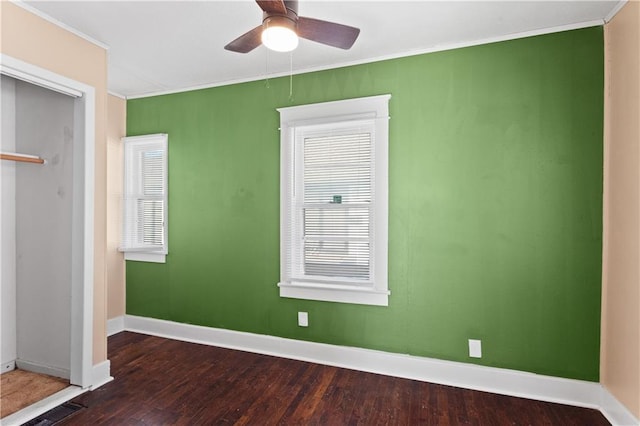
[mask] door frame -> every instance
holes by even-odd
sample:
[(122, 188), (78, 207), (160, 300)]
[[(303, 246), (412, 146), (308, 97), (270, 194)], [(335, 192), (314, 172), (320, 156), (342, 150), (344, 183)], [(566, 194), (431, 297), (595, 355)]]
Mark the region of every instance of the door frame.
[(70, 384), (86, 388), (93, 386), (93, 322), (94, 260), (94, 201), (95, 179), (95, 88), (86, 84), (55, 73), (4, 54), (0, 54), (0, 73), (11, 77), (74, 97), (74, 134), (82, 137), (74, 140), (74, 151), (81, 154), (73, 156), (72, 254), (71, 261)]

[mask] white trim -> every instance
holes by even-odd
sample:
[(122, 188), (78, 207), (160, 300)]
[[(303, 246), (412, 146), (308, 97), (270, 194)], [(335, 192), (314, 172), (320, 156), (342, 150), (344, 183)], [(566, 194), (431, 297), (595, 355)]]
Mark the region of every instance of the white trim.
[(109, 95), (120, 98), (120, 99), (127, 100), (127, 97), (123, 95), (113, 91), (109, 90), (107, 92), (108, 96)]
[(278, 284), (280, 297), (300, 299), (309, 299), (323, 301), (370, 305), (379, 306), (388, 306), (388, 297), (391, 291), (377, 291), (370, 288), (360, 288), (353, 286), (319, 285), (315, 285), (312, 283), (287, 283), (279, 282)]
[(28, 371), (36, 373), (41, 374), (62, 378), (68, 380), (70, 376), (70, 370), (68, 369), (59, 368), (45, 365), (34, 362), (18, 359), (17, 358), (16, 363), (17, 369)]
[[(72, 308), (75, 307), (75, 316), (72, 310), (72, 318), (80, 318), (72, 322), (72, 358), (71, 383), (85, 388), (91, 385), (91, 371), (93, 363), (93, 314), (94, 292), (94, 219), (95, 165), (95, 145), (96, 113), (95, 109), (96, 99), (94, 87), (83, 85), (84, 119), (84, 163), (83, 170), (78, 170), (78, 174), (83, 174), (83, 181), (76, 190), (83, 193), (84, 204), (74, 209), (81, 210), (84, 219), (81, 230), (76, 225), (73, 232), (79, 234), (75, 236), (77, 242), (75, 246), (79, 256), (71, 255), (76, 262), (82, 251), (82, 264), (77, 267), (82, 268), (82, 276), (71, 282), (75, 284), (75, 289), (72, 288)], [(82, 366), (80, 370), (73, 368), (74, 362), (73, 356), (74, 352), (82, 357), (75, 361)], [(82, 302), (73, 303), (74, 296), (82, 295)], [(75, 344), (83, 347), (80, 352), (74, 350)], [(74, 325), (81, 329), (74, 333)], [(75, 187), (78, 182), (73, 182)], [(74, 200), (80, 198), (74, 196)]]
[(123, 142), (123, 143), (127, 140), (136, 141), (140, 142), (141, 141), (149, 141), (151, 142), (156, 141), (159, 139), (168, 139), (168, 133), (155, 133), (151, 134), (147, 134), (132, 136), (126, 136), (121, 138), (121, 142)]
[(34, 69), (35, 67), (28, 64), (22, 69), (18, 69), (4, 63), (5, 62), (4, 55), (0, 63), (0, 73), (16, 79), (28, 82), (35, 85), (67, 95), (72, 97), (77, 98), (82, 96), (82, 92), (74, 89), (63, 84), (53, 82), (53, 81), (45, 76), (36, 75), (37, 71)]
[(603, 386), (600, 405), (600, 411), (612, 425), (627, 426), (636, 426), (640, 425), (640, 419), (635, 418), (635, 416)]
[(0, 422), (3, 426), (16, 426), (21, 425), (74, 398), (86, 392), (86, 389), (83, 389), (77, 386), (70, 386), (62, 390), (17, 412), (3, 418)]
[(68, 25), (61, 22), (47, 14), (36, 8), (30, 5), (25, 3), (21, 0), (11, 0), (11, 2), (25, 10), (67, 31), (93, 44), (106, 50), (109, 50), (109, 46), (106, 44), (97, 40), (74, 28)]
[[(156, 319), (125, 315), (125, 330), (172, 339), (269, 355), (403, 378), (537, 400), (597, 409), (601, 409), (615, 406), (609, 401), (607, 407), (601, 406), (603, 388), (599, 383), (541, 375), (513, 370), (385, 352), (360, 348), (339, 346), (229, 330), (180, 323)], [(604, 415), (608, 418), (626, 420), (624, 418)]]
[[(388, 119), (388, 102), (391, 98), (391, 94), (384, 94), (378, 95), (333, 101), (277, 108), (277, 110), (281, 115), (281, 122), (285, 123), (289, 127), (293, 126), (331, 123), (345, 121), (355, 121), (379, 118)], [(325, 111), (330, 111), (332, 115), (326, 115)], [(346, 116), (347, 120), (340, 120)]]
[(79, 92), (81, 96), (75, 99), (74, 106), (74, 133), (82, 136), (82, 142), (73, 148), (78, 155), (74, 155), (73, 170), (74, 175), (83, 177), (73, 181), (72, 230), (72, 240), (71, 315), (70, 370), (70, 383), (86, 388), (92, 385), (93, 329), (94, 252), (95, 132), (95, 117), (96, 101), (95, 88), (4, 54), (0, 54), (0, 71), (4, 72), (8, 70), (32, 81), (38, 81), (43, 86), (54, 90), (64, 88)]
[(88, 389), (92, 391), (114, 379), (110, 374), (110, 362), (111, 361), (107, 360), (93, 366), (92, 373), (92, 384)]
[(0, 374), (2, 374), (15, 370), (16, 366), (16, 364), (15, 360), (8, 362), (1, 365), (0, 368)]
[(605, 16), (604, 21), (605, 23), (609, 23), (615, 16), (624, 6), (627, 2), (629, 0), (620, 0), (612, 10)]
[(314, 67), (310, 67), (293, 71), (287, 71), (224, 81), (220, 82), (184, 87), (184, 88), (151, 92), (131, 95), (127, 95), (127, 99), (137, 99), (200, 90), (268, 79), (308, 73), (365, 64), (394, 59), (463, 48), (500, 42), (548, 34), (605, 25), (603, 19), (594, 20), (523, 32), (485, 38), (476, 40), (433, 46), (426, 48), (352, 61), (347, 61)]
[[(379, 95), (288, 107), (276, 108), (280, 115), (280, 251), (281, 257), (279, 291), (280, 297), (381, 306), (388, 306), (388, 209), (388, 180), (389, 106), (390, 94)], [(300, 206), (304, 186), (302, 172), (304, 160), (302, 146), (307, 135), (322, 135), (353, 131), (356, 126), (372, 134), (371, 158), (372, 182), (372, 209), (369, 222), (370, 268), (368, 282), (359, 282), (346, 278), (310, 277), (300, 268), (292, 266), (302, 264), (301, 253), (303, 249), (300, 243), (302, 224), (296, 219), (301, 217)]]
[(124, 251), (124, 260), (132, 261), (136, 261), (158, 263), (166, 263), (166, 255), (162, 254), (139, 252), (134, 252)]
[(107, 336), (111, 336), (121, 332), (124, 331), (124, 316), (117, 316), (119, 317), (112, 318), (107, 320)]

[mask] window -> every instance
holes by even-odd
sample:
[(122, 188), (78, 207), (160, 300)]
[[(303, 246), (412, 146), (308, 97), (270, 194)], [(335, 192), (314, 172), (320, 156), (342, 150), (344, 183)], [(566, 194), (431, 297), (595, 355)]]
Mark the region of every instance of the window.
[(388, 170), (388, 103), (390, 95), (378, 96), (279, 109), (281, 122), (281, 264), (280, 295), (284, 297), (374, 305), (388, 305), (387, 263)]
[(120, 250), (124, 252), (126, 260), (132, 260), (165, 263), (165, 257), (168, 252), (167, 245), (167, 150), (168, 138), (166, 134), (149, 135), (123, 138), (124, 150), (124, 201), (122, 246)]

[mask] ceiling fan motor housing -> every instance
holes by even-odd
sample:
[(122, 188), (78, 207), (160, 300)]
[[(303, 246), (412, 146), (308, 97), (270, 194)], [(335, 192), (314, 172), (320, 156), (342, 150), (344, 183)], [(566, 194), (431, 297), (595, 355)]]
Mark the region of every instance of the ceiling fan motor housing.
[(263, 12), (263, 28), (274, 26), (286, 27), (296, 32), (298, 17), (298, 1), (285, 1), (286, 11), (286, 15), (272, 12)]
[(263, 20), (263, 27), (264, 29), (275, 26), (288, 28), (297, 33), (297, 15), (294, 19), (289, 16), (279, 15), (270, 15), (265, 17)]

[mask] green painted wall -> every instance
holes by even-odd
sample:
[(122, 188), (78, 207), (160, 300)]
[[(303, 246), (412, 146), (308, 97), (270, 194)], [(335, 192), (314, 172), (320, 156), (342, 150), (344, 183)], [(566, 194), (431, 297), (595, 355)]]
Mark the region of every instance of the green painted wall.
[[(294, 99), (290, 101), (288, 77), (128, 101), (128, 135), (162, 132), (169, 133), (169, 256), (166, 264), (127, 262), (127, 313), (193, 324), (495, 366), (557, 376), (598, 381), (602, 227), (603, 29), (599, 27), (293, 76)], [(278, 107), (381, 94), (390, 93), (390, 155), (389, 264), (390, 306), (376, 307), (279, 298), (279, 124)], [(483, 359), (475, 360), (467, 357), (467, 338), (483, 339)], [(296, 314), (301, 310), (309, 312), (310, 327), (298, 328)]]

